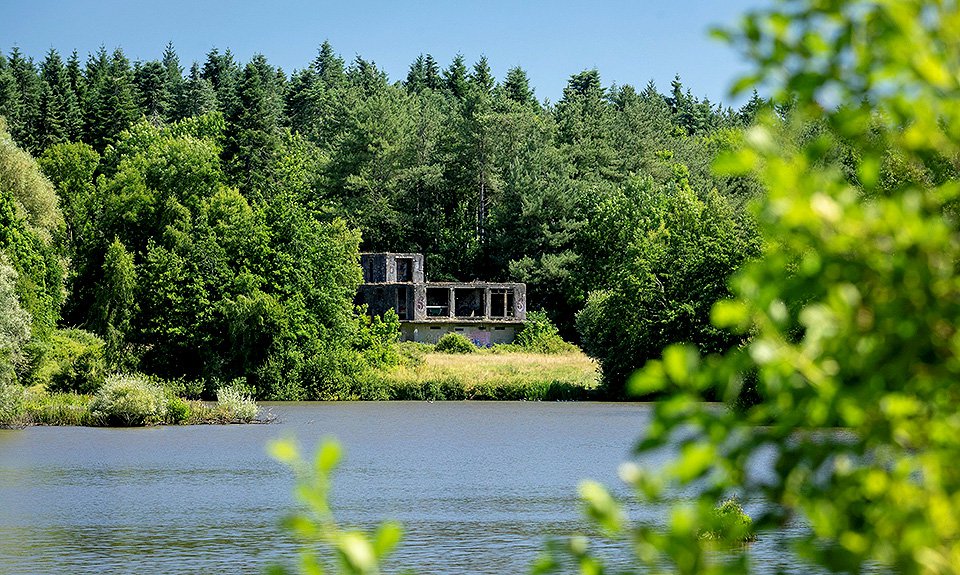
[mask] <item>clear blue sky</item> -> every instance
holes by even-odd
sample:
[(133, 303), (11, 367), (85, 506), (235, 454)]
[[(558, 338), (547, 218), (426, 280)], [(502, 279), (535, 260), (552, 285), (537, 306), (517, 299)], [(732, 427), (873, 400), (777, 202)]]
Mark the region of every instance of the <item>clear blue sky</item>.
[(640, 88), (651, 78), (663, 92), (677, 72), (696, 95), (728, 103), (727, 88), (744, 65), (731, 49), (707, 37), (711, 25), (735, 23), (745, 9), (762, 5), (761, 0), (675, 0), (666, 2), (642, 0), (553, 1), (361, 0), (214, 0), (97, 1), (91, 0), (0, 0), (0, 51), (6, 54), (14, 46), (38, 61), (53, 47), (65, 57), (75, 48), (83, 59), (102, 44), (110, 51), (120, 46), (132, 61), (158, 59), (168, 41), (172, 41), (186, 69), (194, 59), (202, 63), (210, 48), (230, 49), (242, 63), (258, 52), (289, 73), (308, 64), (325, 38), (349, 63), (357, 54), (374, 61), (395, 80), (402, 79), (418, 53), (431, 53), (444, 68), (459, 51), (470, 65), (485, 54), (497, 78), (502, 79), (508, 69), (518, 64), (527, 71), (538, 97), (557, 101), (570, 75), (594, 67), (599, 70), (604, 84), (632, 84)]

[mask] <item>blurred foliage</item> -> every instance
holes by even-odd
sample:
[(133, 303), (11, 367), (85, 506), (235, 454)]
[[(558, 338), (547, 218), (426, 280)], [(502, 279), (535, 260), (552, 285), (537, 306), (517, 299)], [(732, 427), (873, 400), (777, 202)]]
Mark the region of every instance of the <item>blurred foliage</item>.
[[(268, 450), (275, 459), (289, 467), (296, 476), (295, 495), (304, 509), (287, 517), (283, 525), (302, 545), (296, 572), (282, 565), (274, 567), (268, 573), (279, 575), (295, 572), (305, 575), (320, 575), (324, 573), (335, 573), (345, 575), (375, 575), (381, 573), (382, 565), (396, 547), (402, 536), (402, 528), (396, 522), (383, 522), (372, 534), (343, 527), (336, 521), (330, 502), (331, 477), (341, 459), (340, 445), (333, 441), (326, 441), (319, 446), (312, 461), (304, 460), (293, 440), (280, 440), (270, 443)], [(332, 558), (334, 562), (332, 566), (328, 562)], [(331, 553), (320, 553), (324, 549)]]
[[(830, 572), (860, 572), (877, 567), (899, 573), (956, 573), (960, 564), (960, 477), (955, 464), (960, 454), (960, 419), (957, 415), (960, 326), (960, 232), (955, 208), (960, 188), (956, 175), (960, 139), (960, 9), (955, 3), (913, 0), (833, 2), (793, 0), (747, 15), (738, 31), (719, 32), (750, 56), (756, 71), (737, 83), (737, 90), (763, 85), (777, 92), (778, 114), (761, 110), (759, 124), (745, 133), (745, 145), (716, 161), (720, 173), (755, 176), (767, 193), (753, 208), (764, 241), (760, 257), (744, 266), (730, 282), (733, 298), (713, 305), (713, 323), (749, 337), (743, 345), (723, 355), (703, 356), (690, 346), (671, 347), (629, 381), (634, 394), (668, 391), (637, 448), (640, 456), (669, 445), (678, 446), (675, 460), (657, 470), (629, 464), (621, 473), (644, 502), (674, 502), (664, 529), (626, 523), (620, 506), (597, 484), (585, 484), (582, 493), (590, 516), (604, 532), (630, 543), (644, 572), (703, 573), (747, 572), (749, 554), (741, 549), (718, 555), (697, 533), (712, 520), (714, 502), (733, 494), (759, 505), (753, 526), (760, 532), (777, 529), (800, 516), (809, 527), (796, 546), (801, 558)], [(707, 389), (732, 402), (748, 380), (755, 386), (758, 403), (739, 412), (716, 409), (701, 403)], [(605, 571), (583, 540), (573, 540), (562, 551), (577, 560), (583, 574)], [(548, 555), (539, 572), (552, 572), (556, 561)]]

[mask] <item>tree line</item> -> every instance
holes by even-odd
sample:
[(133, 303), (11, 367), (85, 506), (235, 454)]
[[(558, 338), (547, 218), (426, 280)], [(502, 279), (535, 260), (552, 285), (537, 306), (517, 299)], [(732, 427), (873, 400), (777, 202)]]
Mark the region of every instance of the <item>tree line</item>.
[(359, 274), (354, 261), (358, 250), (427, 253), (432, 279), (526, 281), (531, 309), (544, 308), (563, 333), (600, 359), (613, 395), (629, 373), (669, 343), (689, 340), (708, 350), (723, 350), (737, 340), (709, 326), (709, 305), (727, 295), (726, 277), (757, 250), (760, 243), (742, 206), (759, 191), (749, 177), (716, 177), (709, 168), (717, 153), (738, 146), (744, 129), (767, 104), (756, 95), (737, 111), (697, 97), (677, 77), (665, 94), (654, 85), (604, 87), (597, 69), (573, 73), (557, 103), (538, 100), (523, 68), (513, 68), (498, 82), (484, 58), (469, 66), (460, 55), (443, 68), (430, 54), (416, 58), (403, 80), (393, 81), (372, 62), (358, 57), (348, 64), (325, 41), (314, 60), (289, 75), (259, 55), (244, 64), (216, 48), (185, 70), (171, 44), (158, 60), (131, 63), (121, 50), (98, 50), (82, 63), (76, 51), (65, 60), (53, 49), (38, 64), (15, 48), (0, 58), (0, 113), (6, 120), (4, 169), (16, 171), (19, 184), (4, 186), (3, 251), (15, 273), (18, 299), (32, 317), (34, 349), (67, 326), (94, 332), (103, 342), (108, 365), (174, 377), (218, 379), (246, 377), (259, 397), (284, 398), (321, 397), (382, 355), (389, 330), (356, 316), (351, 305)]

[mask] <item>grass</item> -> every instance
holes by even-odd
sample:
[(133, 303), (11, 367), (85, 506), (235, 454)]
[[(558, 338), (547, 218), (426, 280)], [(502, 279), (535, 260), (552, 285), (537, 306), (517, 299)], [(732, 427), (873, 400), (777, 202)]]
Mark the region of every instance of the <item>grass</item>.
[(429, 346), (420, 344), (401, 347), (405, 359), (404, 365), (375, 371), (372, 376), (376, 387), (385, 388), (388, 399), (431, 399), (574, 400), (591, 399), (598, 384), (597, 364), (577, 349), (561, 354), (531, 353), (515, 346), (499, 346), (469, 354), (455, 354), (436, 352)]
[[(122, 406), (120, 416), (103, 410), (103, 399), (96, 395), (79, 394), (70, 392), (47, 392), (41, 385), (26, 389), (11, 385), (0, 390), (0, 395), (6, 394), (10, 396), (11, 407), (0, 412), (0, 427), (23, 427), (33, 425), (63, 426), (152, 425), (189, 425), (247, 423), (257, 422), (258, 408), (253, 401), (238, 394), (225, 394), (224, 398), (214, 403), (171, 397), (166, 398), (164, 409), (147, 418), (137, 411)], [(127, 417), (121, 416), (128, 411), (132, 413)]]

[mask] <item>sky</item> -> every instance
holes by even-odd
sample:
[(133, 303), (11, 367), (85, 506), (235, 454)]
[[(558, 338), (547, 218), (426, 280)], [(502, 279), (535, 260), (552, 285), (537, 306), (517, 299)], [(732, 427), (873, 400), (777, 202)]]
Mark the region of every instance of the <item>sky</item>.
[(518, 65), (526, 70), (538, 99), (558, 100), (570, 76), (586, 69), (598, 68), (604, 86), (631, 84), (641, 89), (650, 79), (665, 93), (676, 73), (696, 96), (735, 105), (743, 103), (729, 98), (728, 89), (736, 76), (748, 68), (731, 48), (707, 36), (711, 25), (734, 25), (745, 10), (762, 5), (761, 0), (605, 0), (587, 1), (431, 0), (215, 0), (155, 0), (147, 3), (139, 0), (0, 0), (0, 52), (7, 54), (14, 46), (39, 62), (52, 47), (65, 57), (76, 49), (83, 60), (102, 45), (109, 51), (120, 47), (131, 61), (159, 59), (167, 43), (172, 42), (185, 69), (195, 60), (202, 64), (211, 48), (228, 49), (243, 63), (259, 52), (288, 73), (308, 65), (325, 39), (348, 62), (358, 55), (373, 61), (395, 81), (404, 79), (410, 65), (419, 54), (430, 54), (445, 68), (459, 52), (470, 66), (484, 54), (497, 78), (502, 80), (508, 69)]

